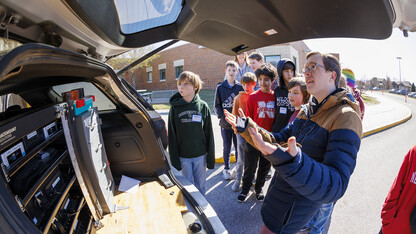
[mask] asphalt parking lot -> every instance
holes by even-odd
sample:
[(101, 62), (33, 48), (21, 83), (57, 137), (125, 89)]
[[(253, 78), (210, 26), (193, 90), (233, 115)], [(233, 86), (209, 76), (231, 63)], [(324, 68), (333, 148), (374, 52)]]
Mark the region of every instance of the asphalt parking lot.
[[(260, 230), (263, 224), (260, 212), (262, 202), (257, 202), (254, 194), (247, 199), (245, 203), (241, 203), (237, 201), (238, 192), (234, 192), (230, 189), (235, 180), (224, 180), (222, 177), (223, 164), (217, 164), (213, 170), (208, 170), (207, 179), (207, 187), (206, 198), (213, 208), (229, 233), (259, 233)], [(263, 189), (264, 192), (266, 192), (271, 180), (272, 179), (267, 179), (266, 183)], [(234, 167), (235, 163), (231, 165)]]
[[(215, 211), (227, 230), (231, 234), (237, 233), (252, 234), (258, 234), (263, 224), (260, 212), (262, 202), (258, 202), (253, 194), (247, 198), (246, 203), (241, 203), (237, 201), (238, 192), (232, 192), (231, 187), (234, 182), (233, 178), (230, 180), (224, 180), (222, 177), (222, 171), (224, 167), (224, 163), (216, 163), (215, 168), (211, 170), (207, 170), (206, 198)], [(217, 116), (212, 112), (212, 123), (214, 135), (216, 157), (222, 157), (222, 139)], [(158, 110), (158, 111), (167, 124), (169, 110)], [(267, 179), (263, 191), (265, 195), (272, 179)], [(323, 234), (327, 233), (329, 225), (327, 224)], [(235, 163), (231, 163), (231, 168), (234, 168)]]
[[(234, 192), (230, 189), (235, 180), (224, 180), (222, 177), (222, 171), (224, 167), (224, 163), (216, 163), (215, 168), (211, 170), (207, 170), (206, 198), (215, 211), (229, 233), (259, 233), (260, 230), (263, 224), (260, 212), (262, 202), (257, 202), (257, 201), (254, 195), (247, 198), (246, 203), (241, 203), (237, 201), (238, 192)], [(221, 134), (217, 116), (213, 112), (212, 117), (212, 123), (214, 135), (216, 157), (221, 157), (223, 147)], [(169, 110), (158, 110), (164, 120), (168, 123), (167, 120)], [(263, 189), (264, 193), (266, 192), (271, 180), (267, 179), (266, 183)], [(235, 163), (231, 163), (231, 168), (234, 168)]]

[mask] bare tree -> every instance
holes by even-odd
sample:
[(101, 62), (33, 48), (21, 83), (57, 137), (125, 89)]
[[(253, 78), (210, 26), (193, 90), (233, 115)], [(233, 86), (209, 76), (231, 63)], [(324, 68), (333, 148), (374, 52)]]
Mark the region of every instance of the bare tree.
[(370, 79), (370, 88), (372, 88), (377, 87), (378, 89), (378, 81), (377, 77), (374, 77)]
[(360, 89), (364, 89), (365, 87), (365, 82), (362, 80), (357, 80), (356, 83), (357, 88)]
[(390, 90), (392, 87), (392, 82), (390, 77), (388, 76), (386, 76), (386, 85), (388, 90)]
[[(150, 47), (145, 47), (134, 49), (122, 54), (107, 61), (107, 65), (108, 64), (113, 67), (114, 70), (119, 70), (123, 68), (145, 55), (149, 52), (153, 50), (153, 48), (149, 46)], [(152, 60), (157, 59), (161, 55), (157, 53), (134, 67), (130, 69), (123, 74), (129, 74), (126, 76), (131, 78), (125, 80), (131, 83), (134, 88), (136, 88), (136, 77), (134, 77), (135, 70), (144, 69), (149, 66)]]
[(367, 81), (366, 77), (367, 79), (366, 75), (362, 75), (361, 80), (363, 82), (361, 88), (362, 89), (368, 89)]

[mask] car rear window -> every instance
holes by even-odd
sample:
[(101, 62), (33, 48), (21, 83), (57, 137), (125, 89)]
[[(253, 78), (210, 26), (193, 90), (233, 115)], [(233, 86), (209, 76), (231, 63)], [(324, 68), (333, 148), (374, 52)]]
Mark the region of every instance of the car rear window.
[(157, 27), (170, 24), (175, 22), (178, 17), (180, 12), (182, 8), (181, 4), (182, 0), (114, 0), (115, 3), (119, 19), (121, 31), (126, 34), (130, 34)]

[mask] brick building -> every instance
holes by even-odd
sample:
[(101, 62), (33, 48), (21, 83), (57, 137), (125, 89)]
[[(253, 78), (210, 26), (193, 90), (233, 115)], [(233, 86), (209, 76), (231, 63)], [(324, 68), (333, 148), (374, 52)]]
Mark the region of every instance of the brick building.
[[(215, 89), (218, 83), (224, 80), (225, 72), (225, 62), (234, 58), (234, 56), (228, 56), (202, 46), (190, 43), (187, 43), (164, 51), (160, 52), (160, 57), (152, 61), (151, 65), (143, 69), (136, 70), (134, 74), (136, 89), (145, 89), (150, 91), (159, 90), (172, 90), (177, 89), (176, 80), (179, 74), (184, 70), (191, 71), (199, 75), (204, 83), (202, 89)], [(260, 48), (256, 50), (260, 52), (265, 56), (265, 61), (278, 60), (282, 58), (288, 58), (295, 62), (297, 68), (297, 72), (300, 72), (306, 61), (305, 57), (310, 50), (303, 41), (294, 42)], [(125, 77), (130, 81), (130, 77)], [(252, 50), (247, 53), (250, 54)]]

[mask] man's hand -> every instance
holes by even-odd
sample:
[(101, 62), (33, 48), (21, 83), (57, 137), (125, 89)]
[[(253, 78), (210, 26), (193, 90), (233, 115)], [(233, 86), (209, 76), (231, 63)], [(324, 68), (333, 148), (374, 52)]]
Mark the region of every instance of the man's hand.
[(237, 117), (231, 113), (229, 112), (225, 109), (224, 108), (225, 119), (230, 125), (231, 123), (231, 126), (235, 128), (236, 127)]
[(298, 149), (296, 145), (296, 137), (293, 136), (289, 138), (287, 142), (288, 146), (287, 150), (286, 150), (291, 156), (295, 157), (298, 153)]
[[(250, 127), (249, 130), (252, 139), (257, 149), (259, 149), (263, 155), (269, 155), (273, 153), (274, 151), (278, 149), (278, 147), (277, 146), (264, 141), (263, 140), (261, 136), (261, 135), (256, 128), (255, 128)], [(287, 140), (288, 148), (286, 148), (286, 150), (290, 155), (294, 157), (298, 154), (298, 150), (296, 144), (296, 138), (292, 136)]]
[[(224, 108), (225, 119), (228, 123), (232, 125), (233, 128), (237, 127), (236, 126), (237, 120), (237, 116), (236, 116), (229, 112), (225, 109)], [(243, 111), (240, 107), (238, 111), (239, 112), (239, 116), (242, 118), (245, 118), (245, 116)]]
[(267, 142), (263, 141), (261, 135), (256, 128), (250, 127), (249, 130), (249, 132), (254, 143), (257, 149), (259, 149), (263, 155), (269, 155), (273, 153), (278, 147)]
[(240, 117), (242, 118), (246, 118), (246, 117), (243, 110), (240, 108), (239, 107), (238, 112)]

